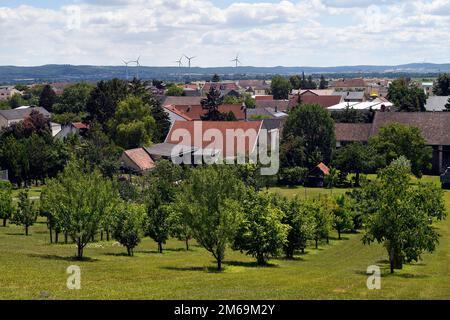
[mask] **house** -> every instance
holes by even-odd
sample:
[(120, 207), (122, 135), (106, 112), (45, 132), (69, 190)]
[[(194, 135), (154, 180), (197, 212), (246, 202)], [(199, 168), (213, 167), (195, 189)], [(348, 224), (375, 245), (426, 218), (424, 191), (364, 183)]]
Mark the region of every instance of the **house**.
[(450, 96), (430, 96), (427, 100), (425, 106), (426, 111), (444, 111), (446, 110), (445, 105), (449, 103), (450, 99)]
[(15, 89), (14, 87), (10, 86), (3, 86), (1, 87), (0, 88), (0, 101), (4, 101), (8, 100), (16, 94), (22, 94), (21, 91)]
[(316, 104), (321, 106), (325, 108), (327, 108), (340, 103), (342, 99), (341, 96), (331, 95), (326, 96), (312, 95), (301, 95), (303, 96), (299, 96), (298, 103), (299, 104)]
[(450, 112), (376, 112), (372, 124), (348, 124), (336, 123), (335, 128), (336, 138), (338, 146), (357, 141), (362, 142), (367, 142), (371, 136), (376, 135), (382, 127), (392, 123), (398, 123), (406, 125), (418, 127), (421, 131), (423, 136), (427, 142), (427, 145), (433, 148), (432, 169), (430, 173), (438, 175), (442, 173), (446, 168), (450, 166), (450, 131), (448, 130), (450, 122)]
[(330, 83), (329, 87), (335, 90), (336, 91), (360, 91), (367, 92), (368, 88), (368, 86), (364, 79), (360, 78), (355, 78), (357, 79), (341, 79), (333, 81)]
[(268, 100), (261, 100), (257, 99), (259, 100), (255, 100), (255, 107), (258, 109), (263, 109), (270, 108), (278, 111), (285, 112), (289, 109), (289, 100), (272, 100), (274, 99)]
[[(171, 105), (163, 107), (168, 114), (172, 124), (176, 121), (190, 121), (201, 120), (201, 117), (205, 115), (208, 112), (200, 105), (178, 105), (174, 106)], [(224, 104), (219, 106), (219, 111), (223, 113), (227, 113), (231, 112), (235, 115), (236, 119), (241, 121), (246, 120), (246, 112), (242, 105), (238, 104)]]
[(198, 96), (165, 96), (160, 99), (162, 106), (166, 106), (170, 105), (174, 106), (183, 105), (201, 105), (201, 102), (204, 97)]
[[(340, 96), (344, 102), (362, 102), (366, 101), (365, 92), (361, 91), (342, 91), (340, 92), (336, 92), (332, 95)], [(375, 96), (378, 97), (378, 96), (379, 95)]]
[(239, 90), (239, 88), (235, 82), (213, 82), (209, 81), (211, 82), (206, 82), (201, 91), (202, 91), (202, 95), (206, 95), (210, 90), (212, 87), (213, 89), (221, 91), (222, 95), (232, 90), (236, 91), (237, 93)]
[(247, 116), (249, 120), (266, 119), (278, 119), (287, 118), (288, 114), (284, 112), (280, 111), (279, 111), (277, 107), (273, 108), (267, 107), (269, 108), (261, 108), (247, 109)]
[(79, 122), (76, 122), (65, 125), (63, 125), (58, 133), (55, 134), (54, 137), (59, 139), (63, 139), (67, 137), (72, 134), (80, 136), (84, 136), (89, 129), (89, 125)]
[(421, 87), (424, 91), (427, 96), (432, 96), (435, 94), (433, 93), (434, 83), (431, 81), (427, 82), (423, 82), (421, 83)]
[(315, 95), (326, 96), (331, 95), (335, 93), (334, 89), (307, 89), (305, 90), (292, 90), (292, 95), (298, 95), (300, 92), (300, 95)]
[(0, 110), (0, 129), (11, 126), (12, 124), (20, 122), (24, 120), (29, 117), (32, 111), (37, 111), (44, 115), (45, 118), (50, 118), (50, 113), (42, 107), (20, 107), (22, 108), (7, 110)]
[(325, 164), (321, 162), (308, 173), (307, 184), (307, 186), (312, 187), (320, 187), (320, 188), (324, 187), (324, 184), (325, 176), (328, 176), (330, 174), (330, 170)]
[(263, 125), (263, 121), (250, 121), (246, 122), (240, 121), (176, 121), (171, 128), (169, 133), (166, 138), (165, 144), (184, 146), (189, 151), (195, 148), (195, 155), (197, 159), (205, 156), (215, 159), (214, 162), (219, 159), (234, 159), (240, 156), (248, 156), (256, 150), (258, 142), (258, 138)]
[(144, 148), (138, 148), (124, 151), (119, 160), (122, 170), (129, 171), (133, 173), (140, 174), (152, 169), (155, 167), (155, 163), (151, 157)]

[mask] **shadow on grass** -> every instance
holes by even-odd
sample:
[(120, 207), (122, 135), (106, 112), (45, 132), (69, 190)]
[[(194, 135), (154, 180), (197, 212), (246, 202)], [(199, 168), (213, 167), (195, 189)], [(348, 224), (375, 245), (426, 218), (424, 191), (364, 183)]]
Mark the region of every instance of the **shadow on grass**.
[(213, 273), (222, 273), (222, 272), (217, 270), (217, 267), (207, 266), (209, 267), (200, 267), (196, 266), (188, 267), (181, 267), (167, 266), (163, 266), (162, 269), (164, 269), (172, 271), (189, 271)]
[(267, 263), (264, 265), (258, 265), (257, 262), (253, 262), (233, 261), (224, 261), (224, 264), (231, 266), (235, 266), (251, 268), (278, 268), (279, 266), (275, 264), (271, 263)]
[(109, 256), (123, 257), (127, 257), (132, 258), (135, 256), (131, 256), (129, 255), (125, 252), (120, 252), (122, 253), (104, 253), (104, 255)]
[(80, 261), (77, 257), (73, 256), (65, 256), (51, 255), (45, 254), (41, 255), (37, 254), (30, 254), (27, 256), (34, 258), (38, 258), (50, 260), (68, 261), (75, 262), (95, 262), (100, 260), (88, 257), (83, 257)]
[[(169, 248), (165, 249), (164, 247), (162, 254), (166, 253), (168, 252), (194, 252), (194, 250), (190, 249), (187, 251), (186, 250), (185, 248), (178, 248), (172, 249), (174, 248)], [(161, 254), (158, 250), (135, 250), (135, 253), (150, 254)]]
[[(389, 278), (398, 278), (413, 279), (411, 278), (418, 279), (424, 279), (429, 278), (429, 275), (422, 275), (407, 273), (400, 273), (403, 271), (399, 270), (395, 270), (393, 274), (389, 272), (391, 271), (390, 270), (387, 266), (386, 268), (382, 268), (382, 277)], [(367, 271), (358, 270), (354, 272), (356, 274), (364, 276), (369, 276), (373, 274), (367, 273), (365, 272)]]

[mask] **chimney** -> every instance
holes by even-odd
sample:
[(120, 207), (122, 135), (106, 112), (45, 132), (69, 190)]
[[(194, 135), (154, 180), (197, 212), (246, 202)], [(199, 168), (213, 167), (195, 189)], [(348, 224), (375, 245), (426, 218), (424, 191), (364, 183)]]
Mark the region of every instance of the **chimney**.
[(246, 123), (248, 120), (247, 112), (247, 108), (245, 102), (243, 102), (241, 108), (244, 112), (244, 117)]
[(275, 106), (275, 113), (278, 113), (278, 106)]

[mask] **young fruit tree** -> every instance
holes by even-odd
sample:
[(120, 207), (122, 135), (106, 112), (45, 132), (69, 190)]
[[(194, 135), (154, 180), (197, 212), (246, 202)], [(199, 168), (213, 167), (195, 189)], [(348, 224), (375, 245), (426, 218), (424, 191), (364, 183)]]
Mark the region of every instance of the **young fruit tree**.
[(182, 170), (179, 166), (175, 165), (168, 161), (160, 161), (148, 177), (148, 186), (145, 191), (145, 203), (147, 208), (146, 231), (146, 235), (150, 236), (154, 241), (158, 243), (158, 250), (161, 254), (163, 251), (163, 246), (169, 237), (171, 229), (169, 217), (171, 213), (170, 206), (174, 200), (178, 186), (178, 182), (181, 180), (182, 174)]
[(59, 174), (56, 178), (49, 180), (45, 189), (46, 196), (43, 199), (45, 208), (56, 218), (63, 231), (74, 240), (77, 246), (77, 253), (76, 257), (81, 260), (83, 257), (84, 249), (99, 230), (105, 217), (113, 214), (119, 199), (119, 194), (112, 181), (104, 177), (97, 169), (91, 170), (82, 163), (74, 161), (70, 161), (67, 165), (63, 172)]
[(114, 216), (112, 226), (112, 232), (113, 238), (117, 240), (122, 245), (127, 248), (127, 252), (129, 256), (134, 256), (134, 249), (140, 242), (143, 236), (143, 226), (145, 219), (146, 212), (144, 206), (137, 204), (127, 204), (129, 203), (119, 205), (117, 211)]
[(226, 166), (211, 166), (193, 169), (188, 179), (183, 183), (182, 188), (178, 194), (177, 199), (177, 206), (181, 208), (181, 212), (186, 215), (186, 219), (194, 237), (200, 245), (212, 254), (217, 261), (217, 267), (220, 272), (222, 269), (222, 263), (225, 256), (226, 247), (232, 242), (240, 225), (242, 218), (242, 212), (241, 197), (245, 188), (242, 182), (234, 175), (234, 171)]
[(284, 246), (287, 242), (287, 236), (290, 229), (288, 225), (281, 223), (284, 217), (284, 213), (273, 205), (269, 195), (252, 190), (248, 190), (242, 204), (244, 214), (244, 218), (239, 227), (233, 243), (233, 249), (243, 252), (256, 258), (258, 265), (266, 265), (268, 260), (272, 257), (278, 256)]
[[(374, 242), (383, 243), (388, 252), (391, 274), (396, 269), (402, 269), (403, 263), (419, 260), (423, 252), (433, 252), (440, 236), (432, 224), (433, 220), (443, 220), (446, 216), (442, 191), (437, 187), (431, 184), (420, 184), (416, 186), (411, 186), (411, 166), (409, 161), (403, 156), (392, 162), (387, 168), (380, 171), (378, 178), (379, 182), (372, 182), (372, 186), (362, 188), (375, 188), (377, 197), (358, 197), (361, 202), (360, 209), (368, 208), (365, 214), (365, 234), (363, 238), (364, 245)], [(373, 206), (365, 206), (364, 204), (374, 202)], [(370, 192), (362, 194), (374, 194)]]
[(6, 182), (0, 181), (0, 217), (3, 221), (3, 227), (7, 227), (6, 226), (7, 219), (10, 219), (13, 213), (14, 207), (13, 208), (12, 191), (12, 186), (10, 182)]
[(22, 190), (19, 194), (19, 200), (15, 214), (13, 216), (12, 223), (18, 225), (24, 226), (26, 236), (30, 235), (29, 234), (29, 227), (35, 223), (37, 218), (38, 212), (34, 206), (34, 204), (29, 198), (28, 190)]
[(284, 198), (280, 198), (278, 206), (281, 207), (285, 214), (282, 222), (290, 226), (286, 244), (284, 246), (284, 251), (287, 259), (293, 259), (296, 250), (300, 250), (304, 254), (308, 239), (314, 238), (314, 233), (315, 223), (314, 218), (306, 203), (298, 197), (293, 198), (295, 199), (289, 200)]
[(336, 197), (335, 202), (332, 208), (332, 219), (333, 227), (338, 233), (338, 239), (341, 240), (341, 232), (348, 230), (353, 230), (354, 226), (353, 225), (353, 216), (351, 211), (348, 207), (348, 203), (347, 198), (343, 195), (339, 195), (341, 196)]
[(326, 201), (317, 201), (313, 200), (311, 201), (305, 201), (304, 205), (306, 209), (311, 212), (313, 218), (314, 224), (313, 235), (313, 239), (315, 242), (315, 248), (318, 249), (318, 244), (321, 239), (328, 239), (330, 231), (332, 227), (332, 217), (330, 213), (329, 207), (329, 203)]

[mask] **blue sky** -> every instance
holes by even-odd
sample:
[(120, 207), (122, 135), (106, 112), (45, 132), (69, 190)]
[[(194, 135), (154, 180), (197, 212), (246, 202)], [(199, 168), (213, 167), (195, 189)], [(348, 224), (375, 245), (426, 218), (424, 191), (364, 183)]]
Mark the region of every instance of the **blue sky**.
[(0, 0), (0, 29), (9, 31), (0, 33), (0, 63), (10, 65), (37, 65), (55, 63), (110, 65), (120, 64), (122, 59), (134, 59), (141, 54), (143, 64), (164, 66), (173, 64), (183, 54), (199, 56), (193, 64), (200, 66), (232, 66), (231, 59), (239, 52), (243, 65), (272, 66), (278, 65), (293, 66), (305, 65), (319, 66), (369, 64), (399, 64), (422, 61), (441, 63), (450, 63), (450, 42), (445, 40), (450, 32), (450, 0), (287, 0), (281, 1), (259, 0), (64, 0), (57, 1), (26, 0)]

